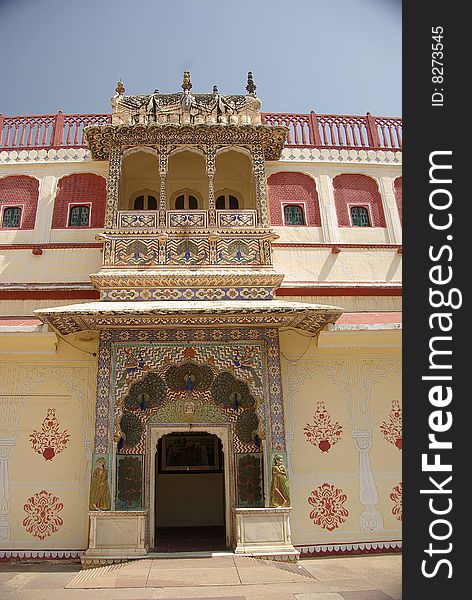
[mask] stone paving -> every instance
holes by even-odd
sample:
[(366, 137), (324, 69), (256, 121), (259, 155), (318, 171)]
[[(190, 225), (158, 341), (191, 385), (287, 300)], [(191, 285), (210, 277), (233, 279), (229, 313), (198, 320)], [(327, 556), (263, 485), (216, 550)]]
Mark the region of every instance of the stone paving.
[(147, 559), (81, 571), (79, 564), (39, 563), (0, 563), (0, 600), (192, 600), (202, 599), (213, 600), (401, 600), (401, 555), (388, 555), (309, 559), (299, 561), (298, 565), (274, 562), (231, 555), (207, 558)]

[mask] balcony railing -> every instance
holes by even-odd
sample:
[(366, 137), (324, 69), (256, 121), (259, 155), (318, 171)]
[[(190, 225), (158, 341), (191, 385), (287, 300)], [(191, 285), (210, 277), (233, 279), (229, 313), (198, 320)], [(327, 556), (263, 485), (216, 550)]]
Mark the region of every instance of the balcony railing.
[[(302, 147), (375, 150), (402, 150), (402, 119), (395, 117), (375, 117), (368, 113), (364, 116), (317, 114), (312, 111), (308, 114), (274, 113), (262, 113), (262, 122), (269, 125), (286, 125), (288, 129), (286, 145), (290, 147)], [(83, 132), (84, 128), (90, 125), (103, 125), (111, 123), (111, 114), (66, 115), (60, 112), (55, 115), (8, 116), (0, 115), (0, 150), (23, 150), (61, 148), (76, 148), (87, 147)]]
[[(171, 229), (204, 229), (209, 226), (208, 211), (204, 210), (192, 210), (188, 211), (180, 210), (168, 210), (166, 213), (166, 226)], [(250, 209), (246, 210), (217, 210), (216, 214), (217, 228), (225, 228), (256, 227), (257, 223), (256, 211)], [(127, 229), (134, 228), (158, 228), (159, 224), (159, 211), (119, 211), (118, 216), (118, 227)]]

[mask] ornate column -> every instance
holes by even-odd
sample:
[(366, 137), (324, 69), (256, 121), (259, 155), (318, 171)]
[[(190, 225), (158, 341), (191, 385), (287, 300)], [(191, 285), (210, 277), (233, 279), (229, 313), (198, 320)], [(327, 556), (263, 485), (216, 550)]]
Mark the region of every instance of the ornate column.
[(388, 233), (390, 243), (401, 244), (402, 242), (402, 228), (401, 224), (394, 192), (394, 179), (390, 176), (383, 176), (378, 178), (378, 182)]
[(9, 486), (8, 462), (14, 448), (16, 440), (13, 438), (2, 438), (0, 441), (0, 541), (8, 541), (10, 538), (10, 533), (11, 527), (9, 522), (6, 517), (11, 508)]
[(352, 435), (354, 443), (359, 453), (359, 495), (360, 501), (364, 506), (364, 510), (361, 514), (360, 519), (360, 525), (361, 531), (374, 531), (383, 530), (383, 516), (376, 508), (379, 499), (372, 470), (369, 454), (372, 443), (372, 435), (371, 431), (353, 431)]
[(159, 170), (160, 184), (159, 207), (159, 226), (162, 230), (166, 225), (166, 211), (167, 205), (166, 182), (168, 170), (168, 150), (166, 146), (161, 146), (159, 149)]
[(261, 144), (254, 144), (252, 149), (253, 165), (253, 172), (255, 181), (256, 193), (256, 207), (259, 221), (258, 225), (264, 227), (269, 227), (269, 218), (267, 200), (267, 187), (265, 173), (265, 165), (263, 149)]
[(332, 179), (329, 175), (323, 175), (316, 176), (317, 182), (317, 186), (319, 194), (319, 199), (320, 213), (322, 226), (323, 238), (326, 243), (339, 243), (341, 240), (339, 229), (337, 224), (337, 220)]
[(208, 179), (208, 210), (209, 228), (216, 228), (216, 214), (215, 197), (214, 180), (216, 168), (216, 148), (212, 145), (208, 145), (206, 149), (206, 171)]
[(119, 200), (119, 183), (122, 161), (122, 151), (120, 147), (116, 146), (110, 149), (108, 179), (107, 190), (107, 207), (105, 221), (105, 229), (112, 229), (116, 227), (117, 223)]

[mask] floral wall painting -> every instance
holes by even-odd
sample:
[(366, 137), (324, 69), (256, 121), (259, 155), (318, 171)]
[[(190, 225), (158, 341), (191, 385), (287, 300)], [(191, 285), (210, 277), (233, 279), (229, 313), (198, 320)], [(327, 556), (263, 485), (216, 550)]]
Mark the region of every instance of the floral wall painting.
[(103, 511), (110, 510), (111, 506), (110, 484), (109, 479), (110, 471), (108, 461), (108, 456), (104, 455), (94, 455), (91, 483), (89, 509), (93, 511), (94, 510)]
[(58, 497), (45, 490), (41, 490), (30, 497), (24, 505), (24, 510), (27, 516), (23, 519), (23, 525), (28, 533), (41, 540), (43, 540), (59, 530), (63, 523), (63, 519), (59, 516), (59, 512), (63, 509), (63, 503), (60, 502)]
[(402, 410), (398, 400), (393, 400), (391, 409), (389, 415), (389, 422), (384, 421), (380, 426), (380, 429), (386, 441), (394, 445), (400, 450), (402, 449)]
[(309, 515), (314, 524), (330, 532), (334, 530), (344, 523), (349, 515), (349, 511), (343, 506), (347, 499), (347, 495), (343, 491), (332, 484), (326, 482), (313, 490), (307, 502), (314, 508)]
[(29, 437), (31, 442), (32, 449), (37, 453), (42, 455), (46, 461), (52, 460), (55, 456), (63, 451), (67, 446), (70, 436), (66, 428), (61, 432), (55, 409), (52, 408), (47, 410), (47, 414), (42, 423), (40, 431), (33, 430)]
[(264, 503), (262, 475), (262, 453), (242, 453), (236, 454), (237, 480), (238, 508), (254, 508), (263, 507)]
[(341, 439), (343, 428), (338, 422), (332, 422), (331, 417), (326, 409), (324, 401), (317, 401), (312, 423), (307, 423), (304, 428), (304, 432), (307, 442), (311, 443), (323, 453), (328, 451)]
[(117, 485), (115, 506), (117, 510), (129, 511), (142, 509), (143, 471), (143, 455), (117, 455)]
[(393, 488), (390, 494), (390, 498), (394, 504), (392, 509), (392, 513), (398, 521), (402, 521), (402, 481)]

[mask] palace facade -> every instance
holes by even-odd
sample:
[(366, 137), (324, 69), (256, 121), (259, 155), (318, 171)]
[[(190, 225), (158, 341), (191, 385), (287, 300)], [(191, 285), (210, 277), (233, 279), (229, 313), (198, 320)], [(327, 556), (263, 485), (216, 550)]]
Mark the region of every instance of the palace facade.
[(401, 119), (391, 117), (274, 113), (263, 113), (251, 72), (243, 95), (194, 92), (189, 72), (185, 72), (180, 92), (127, 95), (120, 81), (111, 100), (112, 114), (0, 117), (0, 557), (80, 557), (85, 565), (124, 560), (155, 552), (230, 549), (239, 554), (292, 560), (300, 555), (397, 551), (401, 546), (402, 493), (401, 328)]

